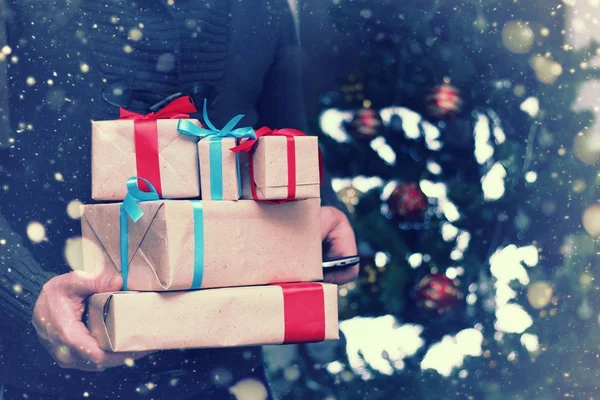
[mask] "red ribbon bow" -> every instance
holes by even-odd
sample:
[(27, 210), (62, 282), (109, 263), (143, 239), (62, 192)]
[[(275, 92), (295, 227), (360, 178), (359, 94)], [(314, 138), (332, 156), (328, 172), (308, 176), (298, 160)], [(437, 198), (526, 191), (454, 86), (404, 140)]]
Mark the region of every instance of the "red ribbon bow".
[[(121, 108), (119, 119), (134, 120), (134, 133), (137, 176), (145, 179), (151, 183), (160, 197), (162, 198), (162, 190), (159, 161), (158, 130), (156, 121), (160, 119), (186, 119), (191, 116), (189, 114), (197, 112), (196, 108), (191, 97), (186, 96), (174, 99), (163, 108), (157, 111), (146, 114), (140, 114)], [(142, 191), (149, 192), (150, 188), (142, 179), (138, 179), (138, 186)]]
[[(288, 194), (287, 199), (279, 202), (294, 200), (296, 196), (296, 163), (295, 144), (294, 137), (309, 136), (298, 130), (289, 128), (281, 129), (272, 129), (268, 127), (263, 127), (255, 131), (256, 135), (256, 139), (247, 139), (240, 144), (232, 148), (231, 151), (236, 152), (249, 152), (249, 167), (250, 183), (252, 194), (254, 200), (259, 200), (256, 185), (254, 178), (254, 169), (253, 154), (255, 145), (261, 137), (274, 136), (283, 136), (287, 138), (287, 156), (288, 178)], [(323, 163), (321, 153), (319, 149), (319, 167), (320, 181), (322, 184), (323, 176)]]
[(147, 120), (170, 119), (186, 119), (190, 117), (189, 114), (198, 112), (190, 96), (184, 96), (175, 99), (169, 103), (163, 108), (155, 112), (151, 112), (145, 115), (130, 111), (123, 108), (119, 108), (120, 114), (119, 119)]

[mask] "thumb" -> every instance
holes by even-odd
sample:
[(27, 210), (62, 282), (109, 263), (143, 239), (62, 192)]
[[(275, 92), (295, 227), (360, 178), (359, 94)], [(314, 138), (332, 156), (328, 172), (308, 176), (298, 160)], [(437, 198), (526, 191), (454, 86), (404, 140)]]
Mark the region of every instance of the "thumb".
[(122, 287), (123, 283), (121, 275), (113, 272), (109, 273), (104, 273), (97, 275), (87, 274), (80, 271), (75, 271), (68, 274), (70, 278), (65, 281), (65, 285), (70, 289), (71, 293), (78, 296), (86, 297), (96, 293), (119, 291)]

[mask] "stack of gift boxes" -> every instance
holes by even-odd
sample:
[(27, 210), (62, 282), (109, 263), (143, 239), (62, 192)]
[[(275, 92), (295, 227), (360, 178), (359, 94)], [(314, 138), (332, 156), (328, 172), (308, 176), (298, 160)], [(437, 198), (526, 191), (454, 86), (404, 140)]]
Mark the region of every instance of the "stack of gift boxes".
[(84, 270), (97, 273), (120, 273), (124, 279), (122, 292), (94, 294), (88, 301), (88, 328), (104, 349), (111, 351), (136, 351), (198, 347), (223, 347), (320, 341), (338, 338), (337, 286), (315, 282), (322, 279), (320, 216), (320, 164), (317, 139), (290, 129), (283, 130), (236, 128), (242, 116), (236, 117), (219, 130), (210, 121), (204, 104), (203, 124), (188, 117), (196, 110), (189, 98), (180, 97), (156, 113), (140, 115), (122, 110), (120, 120), (92, 122), (92, 198), (106, 203), (82, 206), (82, 223)]

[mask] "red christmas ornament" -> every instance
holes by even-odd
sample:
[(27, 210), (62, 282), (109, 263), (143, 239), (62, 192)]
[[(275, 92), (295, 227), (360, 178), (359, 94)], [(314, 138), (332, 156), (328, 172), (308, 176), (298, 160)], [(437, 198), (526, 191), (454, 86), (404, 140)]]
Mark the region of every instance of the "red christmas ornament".
[(440, 315), (445, 314), (455, 309), (459, 303), (462, 297), (462, 293), (451, 279), (440, 273), (437, 273), (428, 275), (421, 279), (417, 285), (416, 289), (417, 305), (429, 312), (433, 312)]
[(398, 218), (403, 222), (421, 222), (424, 220), (425, 212), (427, 208), (427, 197), (421, 190), (417, 183), (400, 183), (393, 191), (387, 200), (387, 204), (389, 208), (390, 212), (393, 217)]
[(430, 117), (437, 119), (442, 119), (450, 117), (456, 114), (461, 110), (462, 100), (458, 89), (448, 83), (445, 83), (434, 88), (426, 98), (426, 107)]
[(364, 108), (357, 110), (352, 119), (348, 125), (348, 130), (354, 135), (366, 139), (371, 139), (379, 135), (383, 126), (383, 123), (381, 117), (377, 111), (370, 108)]

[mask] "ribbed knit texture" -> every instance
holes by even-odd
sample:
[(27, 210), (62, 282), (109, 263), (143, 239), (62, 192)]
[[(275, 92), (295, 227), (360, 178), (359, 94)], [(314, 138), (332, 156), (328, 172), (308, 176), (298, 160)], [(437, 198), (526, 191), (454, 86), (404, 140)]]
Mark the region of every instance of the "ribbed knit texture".
[(13, 322), (24, 327), (30, 325), (31, 315), (39, 292), (47, 280), (56, 275), (52, 273), (45, 272), (24, 246), (20, 237), (12, 231), (4, 217), (0, 213), (0, 303), (3, 307), (2, 312), (7, 314)]
[(84, 1), (83, 8), (86, 16), (94, 26), (90, 31), (90, 42), (95, 53), (95, 60), (104, 77), (109, 83), (121, 81), (124, 70), (134, 70), (135, 74), (128, 77), (127, 83), (135, 98), (126, 107), (134, 111), (144, 112), (151, 105), (176, 92), (191, 93), (195, 84), (217, 85), (223, 77), (228, 51), (230, 10), (229, 1), (213, 0), (187, 1), (175, 1), (172, 6), (160, 1), (142, 1), (135, 7), (129, 2), (118, 0), (102, 1)]

